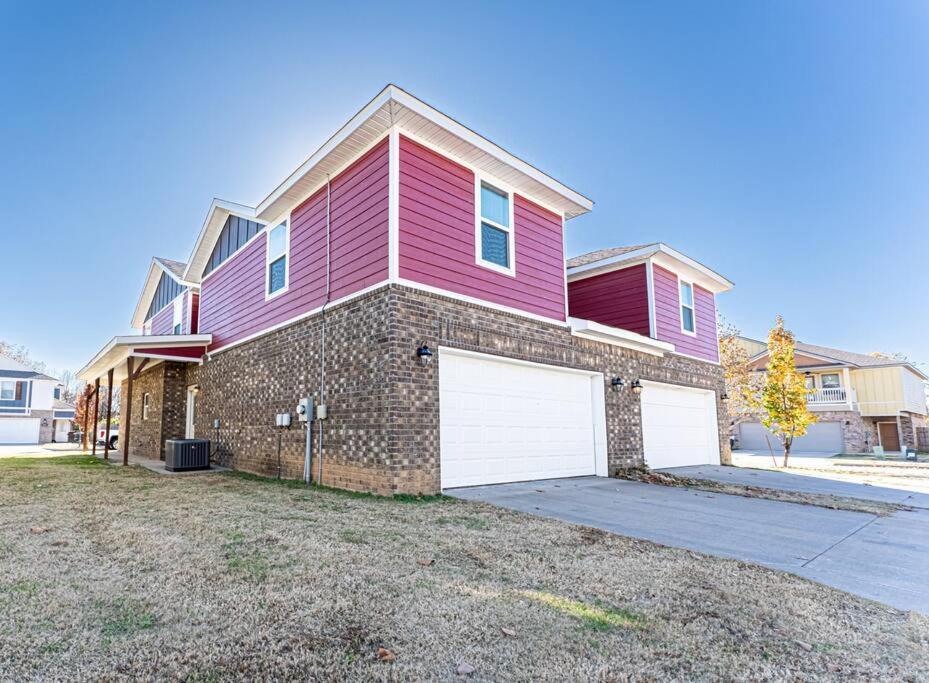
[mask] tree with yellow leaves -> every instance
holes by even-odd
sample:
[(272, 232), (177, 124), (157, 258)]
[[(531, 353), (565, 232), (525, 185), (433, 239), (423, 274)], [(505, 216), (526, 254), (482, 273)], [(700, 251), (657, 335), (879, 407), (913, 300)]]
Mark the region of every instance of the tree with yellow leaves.
[(781, 441), (784, 455), (783, 466), (787, 468), (790, 451), (795, 438), (805, 435), (809, 426), (817, 421), (817, 417), (808, 410), (807, 403), (807, 391), (804, 375), (796, 370), (794, 354), (795, 339), (793, 334), (785, 328), (782, 317), (778, 314), (775, 326), (768, 334), (768, 360), (761, 402), (764, 412), (761, 419), (762, 424)]

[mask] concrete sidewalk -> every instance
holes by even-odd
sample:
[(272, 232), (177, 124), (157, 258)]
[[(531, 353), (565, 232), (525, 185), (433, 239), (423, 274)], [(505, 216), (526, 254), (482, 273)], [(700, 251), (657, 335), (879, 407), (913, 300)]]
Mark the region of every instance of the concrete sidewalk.
[(911, 609), (929, 613), (929, 592), (925, 576), (929, 570), (929, 510), (905, 511), (883, 519), (869, 514), (596, 477), (579, 478), (456, 489), (445, 493), (462, 499), (481, 502), (719, 556), (733, 558), (787, 571), (903, 609)]

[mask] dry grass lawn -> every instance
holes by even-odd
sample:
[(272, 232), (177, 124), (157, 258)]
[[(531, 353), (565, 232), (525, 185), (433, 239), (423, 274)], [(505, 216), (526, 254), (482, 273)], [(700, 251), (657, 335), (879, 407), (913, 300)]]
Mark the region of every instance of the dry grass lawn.
[(140, 469), (109, 466), (85, 457), (0, 460), (0, 680), (55, 679), (246, 679), (381, 680), (878, 679), (929, 679), (929, 621), (782, 573), (480, 505), (443, 499), (416, 501), (380, 499), (227, 475), (162, 477)]

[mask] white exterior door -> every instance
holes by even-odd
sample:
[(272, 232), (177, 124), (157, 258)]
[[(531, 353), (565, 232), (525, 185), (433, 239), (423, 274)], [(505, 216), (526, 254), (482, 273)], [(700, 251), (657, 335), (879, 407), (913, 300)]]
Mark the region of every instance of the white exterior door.
[(68, 440), (68, 434), (70, 430), (70, 420), (55, 420), (54, 423), (55, 428), (54, 433), (54, 440), (58, 443), (66, 443)]
[(39, 443), (40, 421), (38, 418), (0, 418), (0, 444), (35, 444)]
[(652, 382), (644, 382), (641, 397), (642, 427), (645, 462), (652, 469), (720, 463), (719, 438), (715, 392)]
[(602, 375), (537, 364), (523, 363), (496, 356), (439, 349), (441, 484), (443, 488), (598, 474), (606, 475), (605, 424)]

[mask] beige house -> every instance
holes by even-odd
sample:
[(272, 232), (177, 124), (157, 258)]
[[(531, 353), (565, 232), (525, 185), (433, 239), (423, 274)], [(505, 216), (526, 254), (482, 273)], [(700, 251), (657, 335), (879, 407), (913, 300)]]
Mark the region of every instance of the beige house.
[[(809, 409), (817, 413), (819, 421), (794, 443), (794, 452), (853, 453), (872, 453), (877, 445), (888, 453), (899, 452), (905, 447), (918, 447), (929, 451), (929, 429), (926, 389), (927, 376), (910, 363), (895, 359), (852, 352), (797, 342), (794, 350), (797, 368), (806, 375)], [(746, 450), (767, 450), (770, 437), (755, 415), (737, 416), (732, 432), (739, 448)], [(766, 367), (768, 354), (766, 343), (741, 336), (739, 341), (749, 354), (753, 368), (762, 374)]]

